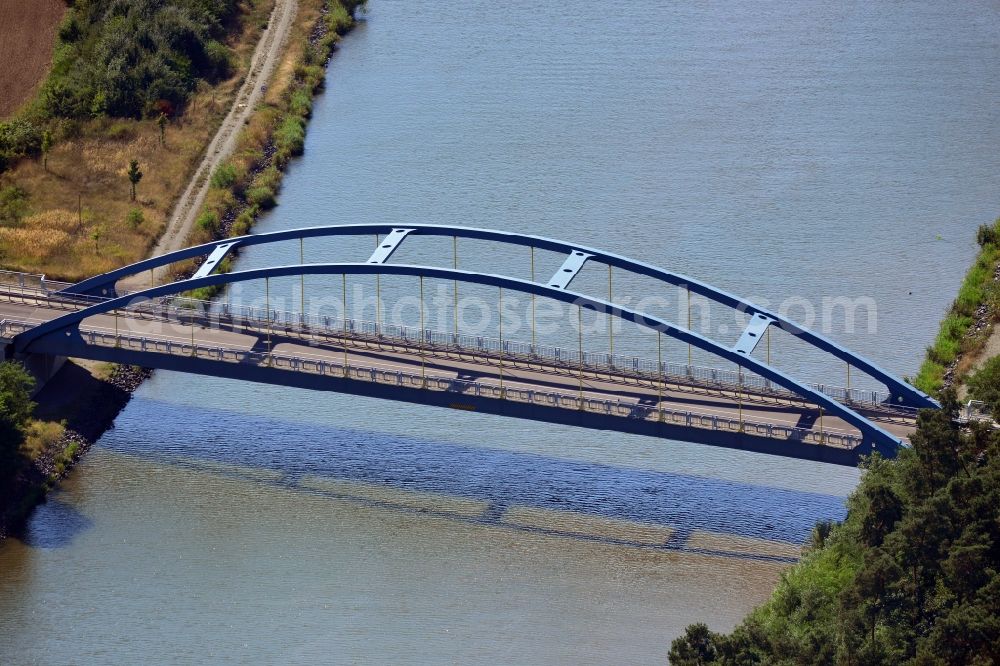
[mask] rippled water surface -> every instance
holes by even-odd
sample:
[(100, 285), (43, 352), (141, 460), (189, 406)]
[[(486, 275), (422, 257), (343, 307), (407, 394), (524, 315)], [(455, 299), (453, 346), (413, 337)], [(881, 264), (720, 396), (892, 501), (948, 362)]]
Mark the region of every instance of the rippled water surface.
[[(393, 403), (158, 372), (58, 492), (35, 515), (24, 538), (0, 546), (0, 663), (248, 662), (281, 663), (663, 663), (670, 640), (695, 619), (725, 630), (768, 595), (816, 520), (842, 517), (844, 498), (859, 478), (855, 470), (734, 451)], [(262, 231), (326, 223), (440, 223), (492, 227), (570, 239), (663, 265), (774, 306), (795, 295), (800, 318), (827, 297), (871, 298), (877, 306), (877, 329), (846, 330), (843, 317), (829, 322), (831, 335), (900, 374), (913, 372), (974, 252), (973, 229), (998, 214), (998, 13), (991, 3), (575, 3), (469, 2), (434, 4), (372, 0), (370, 13), (334, 58), (310, 128), (306, 156), (291, 168), (278, 208), (257, 227)], [(792, 370), (821, 371), (789, 350), (783, 362)], [(273, 261), (258, 250), (245, 253), (243, 267)], [(474, 251), (462, 261), (490, 261)]]

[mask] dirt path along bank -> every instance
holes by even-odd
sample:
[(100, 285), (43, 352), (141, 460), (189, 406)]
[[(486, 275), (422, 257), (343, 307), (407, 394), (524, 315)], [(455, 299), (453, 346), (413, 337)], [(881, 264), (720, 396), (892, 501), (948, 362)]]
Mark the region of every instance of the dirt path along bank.
[[(264, 95), (263, 87), (269, 82), (280, 61), (293, 26), (298, 9), (298, 0), (276, 0), (269, 23), (254, 52), (247, 77), (239, 91), (233, 105), (207, 149), (205, 155), (175, 206), (167, 222), (166, 229), (152, 250), (149, 256), (156, 256), (180, 249), (184, 247), (210, 187), (211, 176), (218, 166), (230, 157), (235, 147), (240, 130), (249, 119)], [(154, 278), (160, 280), (166, 273), (166, 268), (154, 270)]]

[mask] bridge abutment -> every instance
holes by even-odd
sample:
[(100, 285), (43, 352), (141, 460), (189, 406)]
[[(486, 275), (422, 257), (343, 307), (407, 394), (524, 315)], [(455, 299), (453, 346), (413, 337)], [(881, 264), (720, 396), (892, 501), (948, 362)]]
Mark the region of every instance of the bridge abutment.
[(13, 343), (3, 339), (0, 343), (0, 362), (15, 360), (22, 364), (35, 380), (36, 384), (32, 395), (37, 394), (51, 378), (55, 376), (67, 360), (67, 357), (39, 353), (25, 354), (15, 354)]

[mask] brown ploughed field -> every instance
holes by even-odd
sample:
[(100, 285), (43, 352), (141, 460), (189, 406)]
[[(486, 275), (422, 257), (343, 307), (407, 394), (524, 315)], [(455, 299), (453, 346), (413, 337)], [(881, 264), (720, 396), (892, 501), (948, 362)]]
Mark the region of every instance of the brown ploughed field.
[(57, 28), (66, 10), (66, 3), (62, 0), (0, 0), (0, 119), (7, 118), (21, 107), (28, 100), (47, 73), (50, 66)]

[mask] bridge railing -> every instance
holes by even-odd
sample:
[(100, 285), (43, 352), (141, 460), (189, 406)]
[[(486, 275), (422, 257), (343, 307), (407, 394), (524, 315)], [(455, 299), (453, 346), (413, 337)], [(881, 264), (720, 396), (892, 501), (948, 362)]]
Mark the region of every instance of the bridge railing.
[[(657, 380), (661, 374), (667, 381), (676, 380), (775, 394), (798, 401), (797, 395), (754, 373), (662, 361), (631, 355), (612, 354), (584, 349), (581, 356), (580, 350), (510, 339), (501, 340), (490, 336), (474, 335), (349, 318), (305, 314), (245, 306), (234, 306), (222, 303), (217, 306), (219, 315), (238, 321), (255, 321), (306, 332), (324, 331), (334, 335), (342, 332), (432, 346), (446, 349), (455, 347), (482, 352), (518, 356), (525, 358), (542, 359), (569, 366), (583, 365), (587, 370), (616, 373), (629, 372)], [(889, 400), (889, 395), (875, 390), (843, 387), (813, 383), (811, 387), (841, 402), (877, 406), (881, 406)], [(177, 306), (179, 310), (198, 307), (188, 299)]]
[[(691, 382), (722, 389), (767, 392), (792, 400), (800, 400), (797, 395), (753, 373), (694, 365), (666, 362), (659, 363), (654, 359), (586, 350), (582, 352), (562, 347), (509, 339), (500, 340), (489, 336), (466, 334), (349, 318), (325, 316), (221, 303), (213, 308), (211, 303), (182, 297), (170, 297), (154, 303), (137, 304), (128, 309), (138, 312), (169, 311), (174, 314), (197, 312), (210, 323), (256, 322), (260, 325), (281, 326), (285, 331), (336, 336), (344, 333), (411, 344), (422, 344), (443, 349), (458, 348), (490, 354), (516, 355), (526, 359), (539, 359), (575, 367), (581, 363), (589, 371), (638, 374), (654, 381), (662, 375), (665, 380)], [(816, 389), (837, 400), (849, 403), (878, 406), (889, 400), (888, 394), (873, 390), (832, 386), (824, 384), (810, 384)]]
[[(186, 318), (196, 312), (206, 326), (237, 323), (280, 326), (287, 332), (311, 334), (366, 336), (373, 339), (422, 344), (442, 349), (459, 348), (487, 354), (501, 354), (530, 359), (541, 359), (560, 365), (583, 367), (589, 371), (635, 374), (651, 380), (690, 383), (724, 390), (760, 392), (799, 402), (799, 396), (754, 373), (686, 364), (667, 362), (636, 356), (574, 349), (509, 339), (500, 340), (489, 336), (473, 335), (359, 319), (327, 316), (200, 300), (181, 296), (170, 296), (145, 301), (128, 306), (125, 311), (156, 316)], [(842, 403), (882, 408), (890, 402), (890, 395), (877, 390), (816, 383), (809, 383), (810, 387)], [(16, 286), (26, 298), (33, 293), (47, 297), (68, 285), (46, 281), (43, 277), (9, 272), (10, 286)], [(67, 307), (83, 306), (109, 299), (103, 297), (74, 295), (67, 298)], [(892, 410), (915, 415), (916, 409), (893, 405)], [(0, 278), (0, 288), (6, 284)]]
[[(753, 435), (771, 439), (800, 441), (807, 444), (853, 449), (862, 443), (862, 439), (854, 433), (834, 429), (814, 430), (738, 418), (719, 412), (676, 409), (643, 405), (618, 398), (612, 399), (582, 393), (568, 393), (527, 387), (516, 381), (503, 384), (464, 380), (423, 373), (407, 372), (374, 363), (358, 364), (331, 357), (297, 354), (259, 352), (205, 344), (187, 339), (158, 336), (125, 334), (105, 329), (88, 327), (80, 329), (84, 340), (90, 345), (197, 358), (221, 362), (236, 363), (388, 385), (453, 393), (456, 397), (455, 408), (462, 409), (461, 396), (466, 395), (518, 402), (539, 406), (583, 411), (623, 418), (662, 422), (671, 425)], [(9, 337), (37, 325), (34, 321), (4, 320), (0, 322), (0, 337)]]
[(34, 274), (12, 271), (0, 270), (0, 287), (16, 290), (22, 290), (27, 292), (34, 291), (48, 291), (48, 284), (43, 274)]

